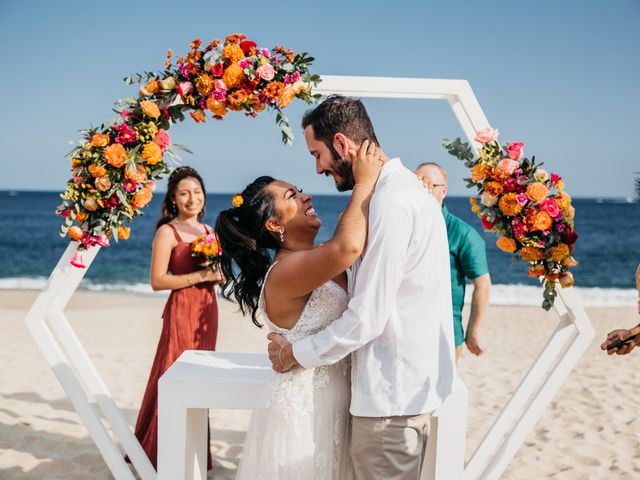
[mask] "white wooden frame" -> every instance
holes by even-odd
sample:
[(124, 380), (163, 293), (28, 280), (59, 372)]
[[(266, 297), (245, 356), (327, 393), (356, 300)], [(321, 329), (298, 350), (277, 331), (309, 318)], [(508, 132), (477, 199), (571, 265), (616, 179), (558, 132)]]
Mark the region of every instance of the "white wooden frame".
[[(125, 451), (142, 480), (155, 480), (156, 473), (96, 368), (68, 322), (64, 313), (65, 308), (87, 270), (71, 266), (69, 262), (76, 250), (76, 243), (70, 243), (27, 315), (26, 323), (36, 342), (61, 384), (115, 478), (133, 480), (135, 476), (124, 460)], [(464, 480), (499, 478), (511, 459), (585, 350), (594, 334), (593, 328), (577, 297), (571, 290), (560, 292), (555, 307), (561, 318), (558, 326), (464, 469)], [(419, 99), (447, 101), (470, 143), (476, 147), (475, 132), (490, 126), (467, 81), (461, 80), (334, 76), (323, 76), (323, 81), (317, 91), (325, 94), (336, 93), (359, 97)], [(441, 417), (435, 417), (441, 438), (459, 438), (459, 432), (466, 428), (466, 393), (452, 400), (450, 408), (442, 408)], [(452, 452), (437, 452), (437, 445), (429, 445), (430, 451), (450, 456), (450, 470), (444, 464), (436, 465), (437, 471), (427, 473), (429, 477), (447, 479), (460, 477), (452, 474), (462, 470), (460, 451), (464, 452), (464, 439)], [(99, 246), (84, 254), (88, 270), (99, 250)], [(114, 438), (104, 425), (103, 421), (111, 428)]]

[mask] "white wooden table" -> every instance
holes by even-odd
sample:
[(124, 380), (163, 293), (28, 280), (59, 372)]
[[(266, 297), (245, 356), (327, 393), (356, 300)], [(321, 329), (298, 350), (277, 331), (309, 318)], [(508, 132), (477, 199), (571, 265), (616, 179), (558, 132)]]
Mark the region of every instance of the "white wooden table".
[(208, 351), (185, 351), (160, 379), (158, 384), (159, 404), (158, 449), (158, 480), (207, 479), (207, 421), (209, 408), (222, 409), (252, 409), (257, 395), (264, 383), (275, 374), (266, 354), (212, 352)]
[[(275, 375), (266, 354), (212, 352), (208, 351), (185, 351), (159, 380), (158, 480), (205, 480), (207, 472), (207, 427), (208, 409), (253, 409), (255, 399), (263, 384)], [(433, 415), (427, 454), (421, 479), (444, 479), (461, 478), (464, 467), (464, 453), (467, 406), (467, 391), (462, 382)]]

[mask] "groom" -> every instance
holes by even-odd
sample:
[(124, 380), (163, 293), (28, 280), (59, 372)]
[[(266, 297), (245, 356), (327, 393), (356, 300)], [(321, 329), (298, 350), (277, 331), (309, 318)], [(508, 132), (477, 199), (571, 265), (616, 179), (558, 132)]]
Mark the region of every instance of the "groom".
[[(390, 159), (383, 154), (383, 166), (370, 204), (367, 246), (365, 252), (349, 271), (349, 305), (343, 315), (324, 330), (291, 345), (280, 335), (270, 334), (269, 354), (275, 370), (282, 373), (297, 365), (307, 368), (333, 364), (351, 353), (352, 367), (352, 396), (350, 410), (352, 417), (352, 458), (357, 479), (419, 479), (423, 459), (431, 414), (451, 392), (455, 377), (449, 259), (445, 222), (438, 204), (411, 171), (404, 167), (399, 158)], [(332, 176), (339, 191), (351, 190), (355, 184), (349, 156), (367, 139), (379, 144), (369, 117), (360, 100), (334, 95), (304, 115), (302, 124), (308, 149), (316, 159), (316, 173)]]

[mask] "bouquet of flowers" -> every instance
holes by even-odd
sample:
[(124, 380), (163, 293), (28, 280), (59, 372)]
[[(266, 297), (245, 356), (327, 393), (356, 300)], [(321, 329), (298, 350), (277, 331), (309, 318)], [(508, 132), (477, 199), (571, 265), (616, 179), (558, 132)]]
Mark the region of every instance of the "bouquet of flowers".
[(202, 234), (195, 239), (191, 244), (191, 254), (197, 261), (200, 266), (205, 267), (210, 267), (214, 272), (217, 271), (219, 260), (222, 254), (222, 250), (216, 238), (213, 234)]
[(458, 138), (454, 141), (444, 140), (443, 145), (449, 153), (463, 161), (471, 170), (471, 178), (466, 179), (468, 188), (477, 188), (477, 195), (470, 199), (472, 209), (480, 218), (485, 229), (496, 233), (498, 237), (496, 244), (499, 249), (513, 254), (530, 264), (528, 275), (540, 278), (544, 287), (542, 307), (547, 311), (551, 308), (557, 295), (556, 288), (558, 282), (563, 287), (572, 287), (574, 280), (569, 268), (578, 264), (572, 256), (577, 236), (574, 230), (575, 209), (571, 204), (571, 198), (564, 190), (562, 178), (556, 173), (549, 173), (541, 168), (542, 163), (537, 164), (533, 155), (530, 160), (523, 155), (524, 143), (518, 142), (501, 144), (496, 140), (500, 131), (488, 128), (477, 133), (475, 141), (481, 144), (475, 157), (468, 143), (464, 143)]
[(310, 104), (321, 96), (311, 94), (311, 86), (321, 81), (319, 76), (310, 74), (308, 69), (313, 59), (305, 53), (296, 54), (292, 51), (278, 46), (270, 50), (262, 48), (242, 34), (231, 34), (224, 41), (214, 40), (202, 48), (201, 40), (193, 40), (189, 54), (178, 58), (175, 66), (171, 66), (172, 51), (168, 53), (164, 72), (148, 72), (125, 78), (125, 83), (142, 82), (137, 98), (130, 97), (115, 105), (119, 117), (96, 128), (82, 131), (84, 138), (70, 153), (72, 175), (56, 211), (64, 220), (59, 234), (79, 243), (71, 264), (79, 268), (84, 268), (82, 252), (95, 245), (108, 246), (110, 239), (127, 239), (131, 230), (123, 224), (133, 220), (152, 199), (156, 181), (169, 173), (178, 160), (176, 150), (185, 148), (171, 143), (167, 130), (176, 122), (184, 120), (184, 113), (188, 111), (195, 122), (200, 123), (206, 120), (205, 110), (210, 111), (215, 119), (221, 120), (229, 111), (244, 111), (246, 115), (253, 116), (267, 108), (276, 111), (276, 121), (282, 131), (283, 142), (288, 143), (293, 139), (287, 120), (281, 111), (296, 97)]

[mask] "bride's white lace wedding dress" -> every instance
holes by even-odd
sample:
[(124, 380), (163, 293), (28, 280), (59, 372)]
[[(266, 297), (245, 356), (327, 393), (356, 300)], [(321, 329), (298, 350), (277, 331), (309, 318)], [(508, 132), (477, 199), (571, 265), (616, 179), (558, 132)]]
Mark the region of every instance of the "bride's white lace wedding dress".
[[(278, 374), (264, 386), (256, 401), (245, 442), (243, 453), (236, 479), (247, 480), (265, 479), (282, 480), (340, 480), (352, 478), (352, 470), (349, 444), (349, 428), (350, 377), (348, 358), (336, 364), (307, 370), (298, 367), (284, 374)], [(330, 281), (313, 291), (298, 321), (291, 330), (282, 329), (270, 322), (267, 316), (262, 292), (259, 299), (259, 315), (271, 330), (284, 336), (290, 343), (318, 332), (340, 316), (347, 307), (348, 295), (337, 283)]]

